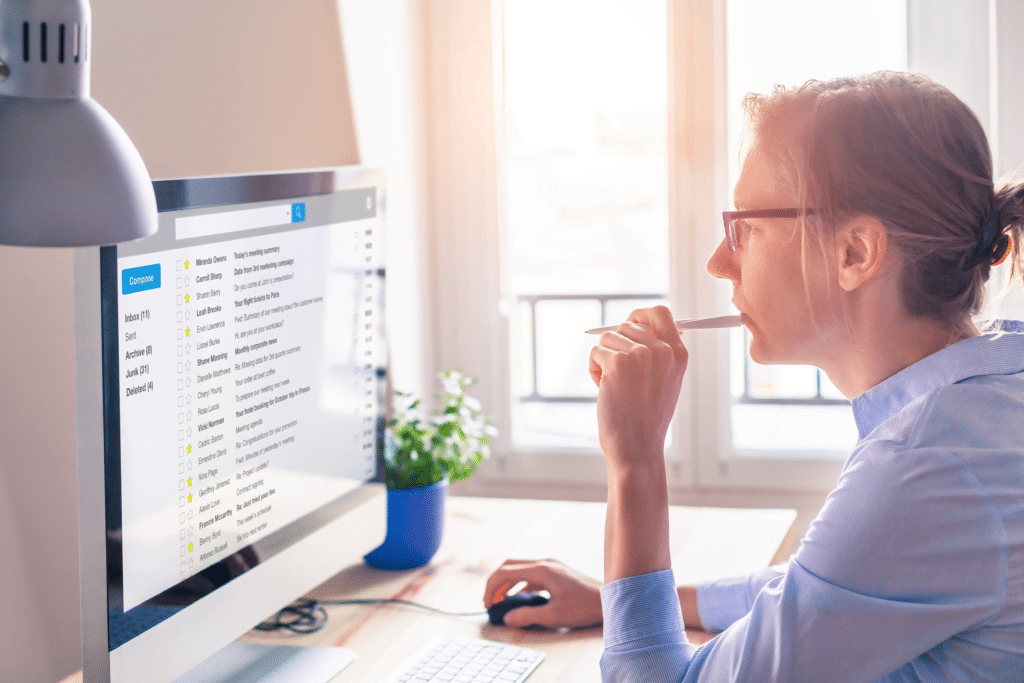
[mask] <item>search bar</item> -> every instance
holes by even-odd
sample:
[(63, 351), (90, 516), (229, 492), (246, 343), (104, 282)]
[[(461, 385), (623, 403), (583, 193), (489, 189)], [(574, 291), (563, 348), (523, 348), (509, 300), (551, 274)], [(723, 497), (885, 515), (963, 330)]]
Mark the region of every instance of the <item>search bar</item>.
[(228, 233), (301, 222), (305, 222), (305, 203), (293, 203), (227, 212), (177, 218), (175, 222), (175, 239), (180, 240), (213, 236)]

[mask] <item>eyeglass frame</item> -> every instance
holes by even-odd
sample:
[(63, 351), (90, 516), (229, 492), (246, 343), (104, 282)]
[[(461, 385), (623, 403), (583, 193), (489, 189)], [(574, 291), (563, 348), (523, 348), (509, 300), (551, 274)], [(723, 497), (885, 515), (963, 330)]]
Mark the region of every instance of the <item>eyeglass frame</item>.
[(727, 246), (731, 254), (735, 253), (739, 246), (739, 240), (734, 225), (734, 221), (745, 218), (795, 218), (814, 213), (814, 209), (788, 208), (768, 209), (742, 211), (722, 211)]

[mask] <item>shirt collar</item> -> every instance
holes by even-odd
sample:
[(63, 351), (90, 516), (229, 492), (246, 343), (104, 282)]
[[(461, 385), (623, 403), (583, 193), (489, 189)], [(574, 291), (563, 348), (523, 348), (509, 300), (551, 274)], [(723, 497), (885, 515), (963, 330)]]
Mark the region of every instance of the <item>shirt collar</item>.
[(950, 385), (978, 376), (1012, 374), (1024, 371), (1024, 323), (1017, 321), (998, 321), (993, 331), (951, 345), (909, 366), (853, 399), (852, 406), (859, 433), (859, 439), (863, 439), (888, 418), (899, 412), (913, 401), (938, 388)]

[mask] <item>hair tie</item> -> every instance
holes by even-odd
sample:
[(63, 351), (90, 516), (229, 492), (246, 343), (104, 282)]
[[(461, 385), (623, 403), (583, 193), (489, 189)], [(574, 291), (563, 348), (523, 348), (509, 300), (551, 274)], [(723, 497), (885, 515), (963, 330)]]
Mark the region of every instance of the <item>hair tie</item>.
[(971, 251), (965, 258), (962, 269), (969, 270), (989, 259), (990, 264), (997, 260), (1001, 262), (1009, 252), (1009, 246), (997, 255), (993, 253), (999, 239), (1002, 235), (1000, 228), (999, 211), (993, 206), (984, 224), (979, 240)]
[(1008, 233), (1000, 235), (1001, 242), (997, 242), (997, 245), (992, 256), (995, 259), (991, 266), (997, 266), (1002, 264), (1010, 254), (1012, 250), (1012, 238)]

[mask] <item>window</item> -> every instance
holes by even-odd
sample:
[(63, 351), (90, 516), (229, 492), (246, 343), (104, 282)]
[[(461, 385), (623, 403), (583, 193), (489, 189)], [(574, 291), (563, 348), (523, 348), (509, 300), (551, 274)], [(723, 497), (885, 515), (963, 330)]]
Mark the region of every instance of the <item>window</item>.
[[(1009, 87), (1024, 62), (1017, 35), (1024, 18), (1009, 2), (975, 3), (958, 0), (836, 0), (826, 3), (805, 0), (698, 0), (555, 2), (471, 0), (454, 13), (427, 4), (434, 224), (437, 319), (436, 367), (460, 367), (483, 380), (481, 398), (499, 414), (495, 461), (482, 474), (494, 481), (530, 482), (557, 490), (603, 490), (603, 460), (595, 449), (594, 389), (586, 373), (586, 356), (593, 342), (581, 330), (620, 321), (631, 308), (664, 299), (680, 317), (729, 314), (730, 286), (709, 278), (704, 264), (721, 239), (720, 211), (729, 207), (737, 168), (741, 94), (806, 80), (888, 68), (921, 70), (954, 89), (999, 134), (992, 137), (1004, 168), (1020, 164), (1008, 150), (1024, 149), (1017, 127), (995, 125), (1018, 112), (1017, 91)], [(743, 330), (720, 330), (689, 335), (690, 362), (667, 451), (672, 487), (828, 491), (855, 439), (849, 406), (814, 367), (759, 367), (748, 360)]]
[(582, 331), (619, 322), (637, 307), (664, 303), (669, 284), (667, 182), (667, 53), (665, 0), (517, 0), (494, 5), (503, 22), (503, 87), (498, 87), (498, 106), (504, 110), (504, 133), (497, 138), (504, 160), (504, 202), (499, 208), (507, 268), (505, 296), (515, 305), (510, 320), (511, 442), (515, 447), (583, 449), (592, 455), (598, 447), (595, 410), (596, 390), (587, 372), (587, 359), (594, 340)]

